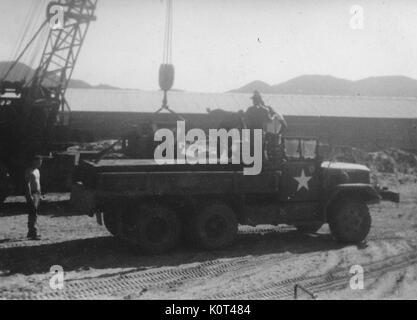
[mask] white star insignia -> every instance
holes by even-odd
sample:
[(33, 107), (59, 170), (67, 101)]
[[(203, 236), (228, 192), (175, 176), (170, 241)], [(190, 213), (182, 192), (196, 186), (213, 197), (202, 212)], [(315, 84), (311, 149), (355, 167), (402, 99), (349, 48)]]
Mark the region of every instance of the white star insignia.
[(307, 190), (309, 190), (308, 183), (309, 181), (312, 177), (305, 176), (304, 169), (302, 169), (301, 176), (299, 177), (294, 177), (294, 179), (298, 182), (297, 193), (300, 189), (305, 188)]

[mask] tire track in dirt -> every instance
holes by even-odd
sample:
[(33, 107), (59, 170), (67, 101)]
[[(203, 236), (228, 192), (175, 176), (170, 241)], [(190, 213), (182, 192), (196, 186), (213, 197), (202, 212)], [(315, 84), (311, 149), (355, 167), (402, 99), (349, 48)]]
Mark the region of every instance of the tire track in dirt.
[[(123, 274), (110, 275), (105, 275), (94, 278), (89, 278), (73, 280), (67, 280), (65, 283), (65, 289), (61, 291), (46, 290), (40, 294), (30, 295), (29, 299), (93, 299), (99, 297), (122, 297), (131, 294), (139, 294), (145, 290), (173, 286), (188, 281), (215, 277), (228, 272), (232, 272), (246, 268), (252, 268), (272, 258), (268, 257), (260, 257), (249, 262), (247, 258), (243, 257), (227, 261), (209, 261), (185, 268), (180, 267), (160, 270), (140, 271), (127, 272)], [(294, 254), (288, 253), (279, 257), (279, 261), (291, 258)]]
[[(294, 257), (293, 253), (287, 253), (275, 258), (269, 256), (259, 257), (249, 261), (247, 257), (235, 258), (228, 261), (213, 260), (186, 267), (172, 267), (168, 269), (132, 271), (127, 272), (81, 279), (67, 280), (63, 291), (53, 291), (48, 289), (41, 293), (30, 297), (30, 299), (88, 299), (102, 297), (123, 297), (131, 294), (138, 295), (150, 289), (167, 288), (179, 285), (184, 282), (216, 277), (225, 274), (252, 268), (274, 260), (274, 263), (281, 262)], [(329, 281), (330, 276), (336, 280), (345, 281), (350, 274), (344, 269), (326, 275), (312, 278), (298, 277), (275, 283), (249, 291), (241, 291), (230, 294), (222, 294), (213, 298), (220, 299), (241, 298), (249, 295), (251, 299), (266, 298), (276, 298), (285, 297), (292, 292), (291, 284), (300, 283), (307, 287), (313, 284), (321, 284), (320, 279), (324, 278), (325, 282), (334, 285), (335, 281)], [(404, 261), (417, 261), (417, 252), (414, 251), (383, 260), (383, 261), (364, 265), (365, 268), (375, 268), (374, 265), (383, 264), (383, 266), (397, 265), (393, 259)], [(285, 294), (279, 293), (284, 290)]]
[[(264, 235), (289, 232), (293, 231), (297, 231), (296, 227), (283, 225), (281, 226), (277, 226), (269, 228), (267, 227), (261, 227), (251, 228), (239, 230), (239, 235)], [(390, 240), (397, 240), (404, 239), (404, 237), (397, 235), (393, 232), (388, 232), (390, 233), (384, 232), (386, 233), (373, 233), (369, 234), (365, 240), (366, 241)], [(332, 234), (319, 234), (325, 236), (329, 236), (330, 239)]]
[[(300, 283), (303, 287), (316, 294), (328, 290), (347, 287), (352, 276), (349, 272), (349, 268), (342, 268), (323, 275), (308, 277), (301, 276), (270, 284), (257, 288), (253, 288), (250, 290), (240, 290), (235, 292), (225, 293), (221, 293), (211, 296), (204, 297), (206, 299), (222, 299), (224, 300), (233, 299), (291, 299), (294, 295), (294, 286)], [(365, 274), (365, 281), (374, 279), (388, 272), (400, 270), (408, 267), (417, 263), (417, 251), (411, 251), (367, 264), (362, 264)]]
[[(45, 285), (44, 290), (39, 293), (31, 293), (29, 292), (16, 294), (17, 298), (30, 299), (91, 299), (103, 297), (122, 297), (132, 294), (138, 296), (143, 292), (150, 289), (165, 288), (179, 285), (183, 282), (215, 277), (231, 272), (240, 271), (258, 266), (271, 260), (271, 256), (265, 256), (250, 260), (246, 257), (234, 258), (227, 261), (221, 260), (212, 260), (185, 267), (171, 267), (163, 269), (153, 270), (140, 270), (126, 271), (122, 273), (101, 275), (96, 277), (92, 277), (81, 279), (66, 280), (64, 291), (54, 291)], [(245, 297), (249, 295), (255, 299), (260, 298), (273, 298), (280, 297), (280, 290), (290, 295), (292, 291), (288, 286), (296, 281), (302, 282), (309, 279), (297, 278), (288, 280), (265, 287), (249, 292), (240, 292), (234, 293), (228, 298), (234, 298)], [(294, 230), (294, 227), (284, 226), (269, 228), (255, 228), (247, 230), (240, 230), (240, 234), (261, 234), (276, 233)], [(401, 237), (382, 235), (370, 235), (367, 240), (388, 240), (401, 238)], [(274, 262), (280, 262), (295, 256), (291, 253), (285, 253), (275, 258)], [(227, 294), (220, 299), (228, 299)]]

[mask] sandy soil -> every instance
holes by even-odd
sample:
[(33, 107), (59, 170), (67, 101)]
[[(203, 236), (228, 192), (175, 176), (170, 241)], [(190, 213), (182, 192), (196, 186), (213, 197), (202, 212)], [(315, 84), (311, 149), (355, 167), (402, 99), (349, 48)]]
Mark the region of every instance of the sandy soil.
[[(169, 254), (154, 256), (146, 256), (111, 237), (92, 217), (73, 215), (68, 204), (68, 195), (49, 195), (42, 207), (42, 214), (39, 219), (40, 232), (44, 238), (40, 241), (29, 241), (25, 240), (26, 228), (26, 218), (21, 197), (10, 199), (1, 210), (0, 225), (0, 299), (91, 299), (214, 299), (293, 299), (294, 284), (299, 284), (320, 299), (417, 299), (417, 185), (413, 176), (401, 176), (401, 183), (397, 186), (396, 177), (387, 175), (380, 178), (390, 187), (398, 187), (403, 201), (398, 205), (387, 202), (371, 207), (373, 226), (367, 241), (359, 246), (341, 246), (330, 238), (326, 225), (315, 235), (303, 235), (288, 227), (241, 227), (238, 239), (234, 245), (226, 249), (208, 252), (185, 245)], [(49, 285), (52, 275), (49, 268), (54, 265), (61, 265), (65, 272), (65, 285), (63, 290), (52, 290)], [(352, 290), (349, 285), (352, 276), (349, 272), (352, 265), (361, 265), (364, 270), (364, 289)], [(308, 298), (309, 294), (299, 292), (301, 298)]]

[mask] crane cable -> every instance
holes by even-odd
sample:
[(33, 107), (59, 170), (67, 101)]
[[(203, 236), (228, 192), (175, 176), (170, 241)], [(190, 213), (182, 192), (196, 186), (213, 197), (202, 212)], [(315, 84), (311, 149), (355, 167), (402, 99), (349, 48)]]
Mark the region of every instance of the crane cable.
[[(38, 24), (41, 19), (43, 10), (43, 5), (39, 6), (39, 1), (33, 0), (33, 1), (27, 12), (25, 22), (19, 34), (17, 43), (11, 55), (11, 61), (13, 61), (9, 68), (2, 74), (1, 79), (6, 80), (18, 63), (21, 61), (25, 54), (30, 53), (30, 57), (28, 59), (29, 63), (29, 67), (33, 67), (32, 65), (38, 53), (36, 50), (39, 46), (39, 42), (38, 42), (35, 50), (30, 50), (32, 45), (42, 32), (44, 27), (47, 23), (46, 19), (44, 21), (27, 43), (23, 49), (22, 48), (23, 44), (27, 38), (30, 31)], [(21, 80), (27, 76), (26, 72), (28, 71), (20, 68), (15, 75), (16, 80)]]
[(4, 76), (4, 79), (8, 79), (7, 78), (10, 73), (20, 60), (27, 51), (28, 49), (35, 40), (42, 30), (47, 23), (47, 20), (45, 20), (43, 24), (40, 27), (35, 34), (28, 43), (20, 54), (9, 68)]
[(159, 76), (159, 82), (160, 88), (164, 94), (163, 98), (162, 105), (155, 113), (159, 113), (164, 110), (176, 115), (179, 118), (185, 122), (185, 118), (178, 114), (174, 111), (168, 106), (168, 101), (167, 92), (172, 88), (174, 81), (175, 75), (175, 71), (174, 67), (172, 63), (172, 50), (173, 28), (173, 0), (166, 0), (167, 4), (166, 19), (165, 33), (163, 49), (163, 59), (162, 63), (160, 67)]
[(171, 64), (172, 62), (172, 51), (173, 21), (173, 1), (171, 0), (166, 0), (167, 2), (166, 20), (165, 33), (163, 51), (163, 64)]
[(16, 44), (11, 54), (10, 60), (13, 61), (15, 60), (23, 45), (24, 40), (28, 32), (30, 26), (32, 22), (34, 16), (34, 12), (36, 8), (36, 0), (32, 0), (32, 2), (30, 6), (29, 7), (24, 20), (25, 22), (22, 26), (22, 27), (17, 38)]
[[(32, 0), (32, 2), (30, 6), (29, 6), (24, 19), (24, 23), (18, 33), (17, 40), (14, 47), (13, 48), (10, 52), (9, 58), (8, 61), (12, 65), (21, 50), (23, 43), (27, 33), (28, 33), (29, 27), (33, 18), (33, 13), (35, 9), (36, 0)], [(8, 75), (10, 71), (6, 68), (2, 70), (0, 78), (1, 79), (7, 80), (5, 76), (3, 75)]]
[[(41, 28), (41, 30), (36, 39), (36, 40), (33, 45), (32, 44), (30, 48), (28, 51), (26, 56), (25, 63), (33, 69), (36, 70), (37, 66), (37, 65), (34, 64), (37, 63), (38, 58), (42, 52), (41, 50), (46, 40), (45, 37), (46, 32), (48, 32), (48, 28)], [(42, 6), (41, 10), (38, 11), (36, 19), (34, 23), (34, 26), (39, 24), (42, 20), (43, 23), (43, 7), (45, 6)], [(31, 72), (30, 74), (23, 75), (26, 79), (26, 83), (28, 83), (33, 76), (34, 76), (35, 72)]]

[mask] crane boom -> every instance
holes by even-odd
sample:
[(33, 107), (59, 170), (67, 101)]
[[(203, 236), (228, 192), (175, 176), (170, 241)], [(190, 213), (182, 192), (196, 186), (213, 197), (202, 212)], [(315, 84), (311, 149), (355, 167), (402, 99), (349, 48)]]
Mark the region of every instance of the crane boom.
[(39, 88), (43, 87), (51, 89), (55, 91), (56, 97), (61, 103), (61, 111), (69, 110), (69, 106), (65, 99), (65, 93), (72, 75), (81, 49), (91, 21), (96, 20), (95, 11), (98, 0), (60, 0), (55, 2), (51, 2), (47, 10), (53, 5), (64, 7), (64, 23), (62, 28), (56, 29), (51, 28), (45, 45), (39, 65), (33, 78), (31, 83), (32, 87)]

